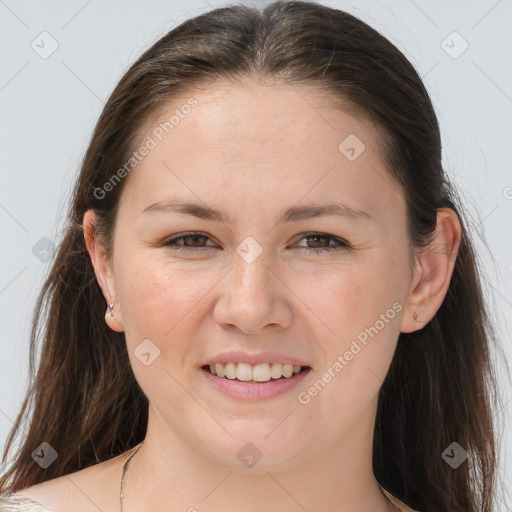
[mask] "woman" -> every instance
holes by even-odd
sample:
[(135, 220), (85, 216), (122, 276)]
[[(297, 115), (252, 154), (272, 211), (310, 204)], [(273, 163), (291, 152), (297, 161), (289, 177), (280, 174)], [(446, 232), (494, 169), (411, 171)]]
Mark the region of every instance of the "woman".
[(34, 408), (27, 435), (1, 483), (5, 510), (50, 510), (225, 511), (298, 510), (335, 511), (492, 511), (495, 498), (496, 449), (492, 418), (495, 384), (489, 351), (494, 331), (486, 313), (473, 249), (454, 190), (442, 169), (439, 127), (431, 102), (418, 74), (399, 50), (369, 26), (345, 12), (308, 2), (276, 2), (261, 10), (240, 6), (217, 9), (182, 23), (145, 52), (120, 81), (103, 110), (82, 165), (69, 214), (69, 226), (37, 306), (33, 343), (44, 324), (42, 360), (8, 442), (4, 459), (31, 401)]

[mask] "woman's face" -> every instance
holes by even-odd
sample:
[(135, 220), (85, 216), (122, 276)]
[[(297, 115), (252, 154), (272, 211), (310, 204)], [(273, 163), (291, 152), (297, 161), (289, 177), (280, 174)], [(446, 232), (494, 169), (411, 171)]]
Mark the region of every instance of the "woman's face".
[[(377, 134), (370, 123), (334, 109), (325, 96), (311, 87), (270, 87), (249, 81), (245, 84), (223, 84), (173, 102), (141, 139), (149, 149), (129, 176), (122, 195), (114, 236), (111, 287), (116, 303), (114, 313), (124, 329), (133, 371), (151, 405), (149, 421), (168, 442), (178, 439), (211, 460), (242, 469), (252, 455), (259, 468), (274, 467), (286, 468), (347, 446), (356, 453), (367, 448), (372, 434), (378, 392), (392, 360), (411, 283), (410, 250), (406, 232), (406, 212), (403, 194), (392, 185), (379, 154)], [(309, 372), (266, 382), (237, 382), (207, 373), (203, 366), (212, 360), (264, 364), (257, 369), (241, 365), (241, 374), (250, 369), (264, 380), (273, 363), (295, 362), (311, 368)], [(171, 203), (194, 203), (197, 207), (173, 207)], [(230, 391), (218, 386), (220, 380), (234, 388)], [(246, 354), (223, 357), (228, 350)], [(175, 114), (171, 125), (158, 125)], [(289, 388), (279, 393), (276, 386), (286, 384)], [(260, 360), (249, 358), (267, 352)], [(324, 213), (313, 210), (329, 206)]]

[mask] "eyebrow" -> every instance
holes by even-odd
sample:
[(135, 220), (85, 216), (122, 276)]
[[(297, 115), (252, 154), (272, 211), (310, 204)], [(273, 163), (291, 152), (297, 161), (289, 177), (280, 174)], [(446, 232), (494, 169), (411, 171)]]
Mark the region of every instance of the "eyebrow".
[[(285, 222), (295, 222), (315, 217), (332, 215), (344, 217), (356, 220), (368, 220), (373, 218), (368, 213), (361, 210), (355, 209), (343, 204), (340, 203), (336, 204), (325, 204), (321, 205), (311, 204), (291, 207), (283, 211), (274, 221), (276, 225)], [(224, 223), (231, 223), (230, 218), (220, 210), (199, 203), (187, 202), (172, 199), (152, 204), (145, 209), (140, 213), (173, 212), (189, 215), (205, 220), (217, 221)]]

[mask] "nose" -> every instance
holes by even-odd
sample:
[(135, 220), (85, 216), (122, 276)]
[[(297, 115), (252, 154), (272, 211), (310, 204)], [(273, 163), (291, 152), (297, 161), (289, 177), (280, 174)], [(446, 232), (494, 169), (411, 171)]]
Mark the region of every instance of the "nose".
[(224, 280), (219, 297), (215, 305), (213, 316), (215, 321), (220, 325), (226, 328), (237, 328), (246, 334), (255, 334), (262, 333), (266, 329), (284, 329), (292, 323), (292, 311), (290, 305), (290, 290), (284, 283), (276, 268), (271, 267), (271, 261), (262, 253), (256, 260), (249, 263), (235, 254), (233, 267)]

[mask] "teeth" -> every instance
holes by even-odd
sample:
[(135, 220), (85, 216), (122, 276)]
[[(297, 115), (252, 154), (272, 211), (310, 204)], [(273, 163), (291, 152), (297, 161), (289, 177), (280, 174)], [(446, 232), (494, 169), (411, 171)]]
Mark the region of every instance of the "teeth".
[(301, 371), (301, 366), (294, 366), (290, 364), (271, 363), (267, 363), (252, 365), (245, 363), (236, 363), (230, 362), (225, 364), (217, 363), (209, 365), (209, 369), (211, 374), (221, 377), (225, 377), (232, 380), (237, 379), (241, 381), (247, 381), (266, 382), (272, 379), (278, 379), (282, 377), (289, 378)]
[(235, 363), (230, 362), (225, 365), (225, 377), (232, 380), (236, 378), (236, 367)]
[(269, 375), (271, 378), (271, 370), (269, 364), (257, 364), (252, 369), (252, 380), (259, 382), (265, 382), (270, 380)]
[(211, 373), (216, 374), (221, 377), (225, 377), (225, 370), (223, 365), (221, 364), (217, 364), (215, 365), (215, 369), (216, 370), (212, 371), (212, 367), (210, 365), (210, 369)]
[(236, 372), (236, 376), (238, 380), (244, 381), (248, 381), (253, 379), (252, 373), (253, 373), (251, 365), (244, 363), (240, 363), (237, 365)]
[(276, 363), (272, 365), (271, 372), (271, 377), (275, 379), (280, 378), (282, 375), (282, 366), (280, 363)]

